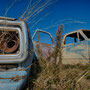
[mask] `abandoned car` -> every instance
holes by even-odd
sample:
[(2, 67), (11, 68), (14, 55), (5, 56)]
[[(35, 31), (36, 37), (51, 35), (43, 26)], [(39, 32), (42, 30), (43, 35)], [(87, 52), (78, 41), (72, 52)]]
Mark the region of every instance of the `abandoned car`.
[(21, 89), (25, 85), (29, 75), (31, 64), (34, 57), (34, 53), (32, 40), (30, 34), (27, 24), (23, 21), (19, 21), (14, 18), (0, 17), (0, 90), (17, 90)]
[(79, 64), (77, 63), (82, 64), (84, 65), (89, 63), (90, 61), (90, 30), (79, 29), (81, 30), (77, 30), (73, 32), (69, 33), (65, 35), (62, 42), (62, 46), (63, 50), (62, 49), (63, 54), (62, 58), (63, 57), (62, 63), (63, 62), (65, 64)]
[[(90, 63), (90, 30), (86, 30), (80, 29), (81, 30), (77, 30), (73, 32), (71, 32), (69, 33), (64, 35), (63, 38), (61, 46), (62, 50), (62, 63), (65, 64), (73, 64), (71, 65), (78, 64), (82, 64), (84, 65)], [(53, 51), (55, 46), (54, 41), (50, 33), (43, 31), (38, 29), (38, 31), (37, 29), (33, 36), (34, 45), (36, 49), (36, 56), (37, 54), (37, 50), (38, 48), (36, 47), (38, 43), (40, 45), (41, 51), (44, 58), (46, 58), (49, 54), (50, 51)], [(45, 40), (42, 40), (42, 36), (44, 39)], [(46, 40), (47, 42), (44, 41)]]

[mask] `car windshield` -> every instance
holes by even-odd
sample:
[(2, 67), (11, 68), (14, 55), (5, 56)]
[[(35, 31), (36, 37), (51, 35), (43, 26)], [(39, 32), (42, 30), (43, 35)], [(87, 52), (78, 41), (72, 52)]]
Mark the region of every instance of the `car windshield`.
[(83, 31), (84, 33), (87, 37), (88, 38), (90, 38), (90, 30), (86, 31)]

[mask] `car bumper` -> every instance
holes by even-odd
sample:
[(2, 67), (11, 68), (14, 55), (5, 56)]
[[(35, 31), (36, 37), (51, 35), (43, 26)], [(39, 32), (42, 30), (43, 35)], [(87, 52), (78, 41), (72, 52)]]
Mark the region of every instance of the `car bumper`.
[(27, 75), (26, 71), (11, 71), (9, 72), (0, 72), (0, 90), (20, 90), (24, 85), (26, 81), (26, 77)]

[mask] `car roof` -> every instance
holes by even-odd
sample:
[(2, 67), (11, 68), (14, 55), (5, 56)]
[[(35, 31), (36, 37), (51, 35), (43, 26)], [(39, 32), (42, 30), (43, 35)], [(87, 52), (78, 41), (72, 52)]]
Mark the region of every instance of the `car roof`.
[(65, 35), (73, 34), (74, 33), (82, 31), (90, 31), (90, 30), (86, 29), (78, 29), (80, 30), (76, 30), (66, 34)]
[(4, 17), (0, 16), (0, 20), (8, 20), (12, 21), (17, 20), (16, 18)]

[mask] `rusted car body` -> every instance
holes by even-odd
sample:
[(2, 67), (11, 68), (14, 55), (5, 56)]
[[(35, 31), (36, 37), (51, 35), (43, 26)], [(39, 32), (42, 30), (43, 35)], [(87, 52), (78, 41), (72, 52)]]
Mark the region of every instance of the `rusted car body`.
[(1, 17), (0, 18), (0, 90), (21, 90), (26, 83), (27, 80), (29, 75), (31, 64), (34, 57), (34, 53), (32, 40), (30, 34), (27, 24), (23, 21), (19, 21), (13, 18)]
[[(37, 45), (41, 46), (40, 47), (40, 50), (43, 57), (43, 58), (47, 58), (49, 56), (49, 52), (52, 52), (53, 51), (55, 46), (53, 38), (51, 34), (45, 31), (43, 31), (39, 29), (37, 29), (33, 35), (32, 39), (33, 39), (34, 50), (35, 52), (36, 57), (38, 58), (38, 49)], [(43, 39), (42, 37), (46, 38), (45, 39)], [(46, 39), (46, 43), (45, 40)], [(45, 35), (46, 35), (46, 36), (45, 37)], [(48, 37), (48, 38), (47, 39), (47, 37)], [(35, 38), (36, 38), (36, 39), (35, 40)]]
[(85, 65), (86, 64), (90, 63), (90, 30), (85, 30), (81, 29), (67, 34), (65, 35), (62, 42), (62, 46), (63, 50), (62, 51), (63, 55), (62, 59), (63, 58), (62, 62), (65, 64), (79, 64), (77, 63)]
[[(62, 63), (65, 64), (82, 64), (84, 65), (90, 63), (90, 30), (85, 30), (82, 29), (75, 31), (64, 35), (61, 46), (62, 50)], [(37, 50), (36, 46), (39, 42), (41, 49), (41, 51), (44, 57), (44, 58), (48, 56), (49, 55), (48, 51), (53, 51), (55, 46), (54, 41), (53, 43), (53, 39), (51, 35), (52, 34), (50, 34), (47, 32), (39, 30), (36, 30), (36, 31), (33, 36), (34, 43), (34, 45), (36, 49), (36, 52)], [(51, 42), (52, 40), (52, 44), (50, 44), (44, 43), (44, 41), (46, 37), (45, 38), (42, 34), (43, 37), (44, 38), (43, 42), (40, 42), (39, 39), (42, 38), (42, 37), (39, 36), (39, 32), (41, 32), (49, 35), (50, 37)], [(38, 36), (38, 38), (37, 36), (38, 40), (36, 42), (34, 39), (37, 35), (36, 34), (37, 32)], [(47, 39), (47, 41), (48, 43), (49, 39)], [(35, 53), (37, 54), (37, 52)]]

